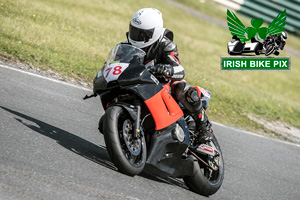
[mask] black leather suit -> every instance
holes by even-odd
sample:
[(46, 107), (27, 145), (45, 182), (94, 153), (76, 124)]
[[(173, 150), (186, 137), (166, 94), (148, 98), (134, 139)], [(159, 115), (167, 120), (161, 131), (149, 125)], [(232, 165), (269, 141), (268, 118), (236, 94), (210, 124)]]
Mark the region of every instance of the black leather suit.
[[(200, 101), (201, 96), (196, 89), (191, 86), (185, 81), (183, 80), (185, 75), (184, 72), (184, 68), (180, 65), (180, 61), (178, 57), (178, 53), (177, 46), (173, 41), (173, 34), (170, 30), (166, 29), (164, 33), (164, 36), (152, 45), (143, 50), (147, 53), (144, 60), (144, 65), (151, 61), (154, 61), (154, 64), (157, 68), (166, 67), (170, 72), (168, 76), (162, 79), (161, 76), (157, 76), (157, 78), (160, 82), (164, 84), (169, 83), (171, 84), (171, 90), (172, 95), (177, 101), (181, 103), (190, 114), (198, 112), (201, 108), (201, 99)], [(130, 44), (128, 40), (122, 43), (125, 44)]]

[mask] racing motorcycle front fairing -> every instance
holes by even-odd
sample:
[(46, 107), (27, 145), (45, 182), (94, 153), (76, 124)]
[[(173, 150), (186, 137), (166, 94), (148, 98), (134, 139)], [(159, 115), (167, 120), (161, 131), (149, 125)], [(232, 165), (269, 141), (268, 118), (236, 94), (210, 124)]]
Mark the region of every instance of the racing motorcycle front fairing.
[[(94, 80), (94, 92), (100, 95), (102, 103), (104, 109), (106, 109), (109, 104), (113, 102), (116, 97), (125, 94), (130, 94), (138, 96), (147, 106), (155, 122), (155, 130), (160, 130), (174, 123), (183, 116), (183, 112), (171, 95), (159, 82), (154, 75), (150, 73), (143, 63), (143, 57), (145, 54), (142, 50), (130, 45), (119, 44), (112, 50), (106, 63), (98, 73)], [(128, 57), (123, 58), (124, 55)], [(131, 54), (127, 52), (133, 52)]]
[[(141, 112), (140, 117), (136, 102), (141, 102), (149, 110), (154, 122), (154, 131), (151, 136), (148, 149), (147, 162), (147, 168), (157, 175), (177, 177), (185, 175), (192, 175), (194, 159), (190, 156), (182, 157), (189, 145), (190, 141), (189, 132), (184, 118), (184, 114), (177, 102), (173, 98), (169, 92), (143, 64), (142, 59), (143, 52), (141, 52), (130, 45), (117, 46), (112, 50), (113, 54), (109, 56), (113, 60), (108, 60), (102, 69), (98, 73), (94, 80), (94, 92), (100, 96), (104, 110), (111, 106), (117, 105), (123, 107), (130, 115), (135, 120), (144, 117), (148, 114)], [(136, 54), (128, 57), (132, 58), (125, 60), (119, 55), (125, 51), (131, 51)], [(142, 134), (148, 134), (143, 132), (143, 127), (141, 127)]]

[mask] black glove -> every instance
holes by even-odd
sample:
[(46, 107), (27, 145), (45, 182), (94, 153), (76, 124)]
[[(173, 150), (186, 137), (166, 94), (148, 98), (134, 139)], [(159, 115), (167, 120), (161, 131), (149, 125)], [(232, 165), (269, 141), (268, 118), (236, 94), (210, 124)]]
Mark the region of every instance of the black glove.
[(169, 64), (158, 64), (154, 66), (154, 70), (152, 70), (154, 74), (161, 75), (165, 77), (169, 77), (173, 76), (174, 72), (174, 71), (173, 67)]

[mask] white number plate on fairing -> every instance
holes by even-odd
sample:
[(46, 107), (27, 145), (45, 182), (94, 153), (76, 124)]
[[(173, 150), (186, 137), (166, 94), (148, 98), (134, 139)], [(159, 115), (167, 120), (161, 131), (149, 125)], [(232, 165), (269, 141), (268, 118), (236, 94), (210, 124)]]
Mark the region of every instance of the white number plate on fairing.
[(129, 63), (113, 63), (111, 64), (105, 68), (103, 73), (104, 75), (105, 80), (108, 82), (113, 81), (118, 79), (119, 77), (129, 65)]

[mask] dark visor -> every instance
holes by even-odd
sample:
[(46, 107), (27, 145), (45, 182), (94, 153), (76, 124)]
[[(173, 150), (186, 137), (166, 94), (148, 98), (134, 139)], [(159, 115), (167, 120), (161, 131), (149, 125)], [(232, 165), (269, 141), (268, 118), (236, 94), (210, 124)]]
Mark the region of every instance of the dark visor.
[(151, 39), (153, 35), (154, 29), (155, 28), (146, 30), (144, 29), (139, 29), (135, 27), (130, 24), (129, 31), (129, 35), (132, 40), (137, 41), (142, 41), (146, 42), (150, 40), (148, 39)]

